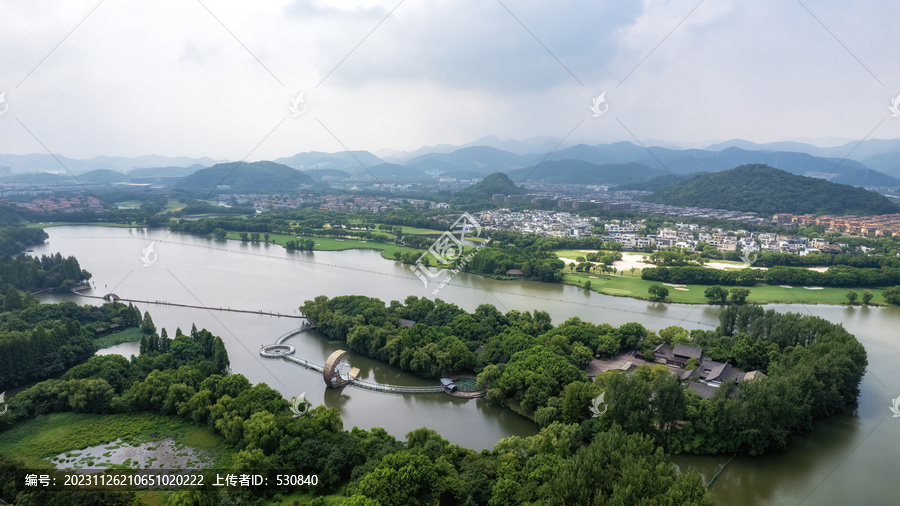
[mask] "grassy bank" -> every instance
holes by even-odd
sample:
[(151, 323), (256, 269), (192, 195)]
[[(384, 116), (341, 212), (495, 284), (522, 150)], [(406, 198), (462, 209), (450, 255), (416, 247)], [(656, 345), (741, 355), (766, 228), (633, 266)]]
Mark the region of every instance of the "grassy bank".
[[(746, 301), (761, 303), (807, 303), (840, 304), (847, 302), (846, 295), (850, 289), (829, 287), (813, 290), (798, 286), (787, 288), (776, 285), (759, 284), (750, 288), (750, 293)], [(562, 282), (582, 287), (587, 281), (591, 281), (591, 290), (607, 295), (631, 297), (641, 299), (649, 299), (648, 290), (650, 286), (662, 283), (629, 276), (571, 273), (566, 273)], [(666, 286), (670, 290), (666, 301), (678, 303), (707, 303), (704, 292), (708, 285), (684, 285), (685, 290), (678, 290), (672, 286)], [(872, 288), (873, 298), (871, 303), (886, 304), (880, 289)], [(853, 288), (861, 296), (864, 288)], [(729, 289), (734, 287), (723, 287)]]
[[(279, 245), (283, 247), (290, 240), (303, 239), (312, 239), (315, 243), (314, 251), (340, 251), (354, 249), (369, 249), (382, 251), (382, 256), (386, 258), (393, 259), (393, 253), (396, 251), (405, 252), (415, 252), (420, 251), (413, 248), (398, 245), (390, 243), (380, 243), (369, 241), (349, 238), (345, 239), (327, 237), (305, 236), (297, 236), (290, 234), (270, 234), (269, 242)], [(240, 232), (228, 232), (226, 239), (240, 240)]]

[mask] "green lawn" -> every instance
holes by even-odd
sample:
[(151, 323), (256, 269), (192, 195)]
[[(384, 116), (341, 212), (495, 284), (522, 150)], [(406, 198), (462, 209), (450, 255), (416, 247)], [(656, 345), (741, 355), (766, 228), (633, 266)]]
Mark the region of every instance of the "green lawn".
[(438, 236), (444, 233), (447, 230), (440, 230), (421, 228), (413, 227), (401, 226), (402, 231), (404, 235), (434, 235)]
[(169, 199), (166, 204), (166, 205), (160, 213), (162, 213), (179, 210), (187, 206), (185, 204), (173, 199)]
[(365, 231), (370, 232), (381, 237), (387, 238), (391, 240), (394, 240), (396, 236), (393, 234), (384, 231), (378, 230), (372, 230), (352, 228), (351, 230), (358, 231)]
[[(440, 236), (447, 230), (441, 230), (413, 227), (401, 226), (403, 235), (409, 235), (436, 236)], [(475, 242), (485, 242), (489, 233), (483, 232), (481, 237), (473, 237), (467, 236), (466, 239)], [(376, 228), (370, 231), (377, 233), (380, 233), (388, 237), (394, 238), (396, 236), (383, 231)], [(354, 222), (351, 226), (358, 226), (361, 222)]]
[[(166, 204), (162, 210), (159, 214), (172, 211), (178, 210), (183, 208), (187, 205), (175, 199), (168, 199)], [(131, 207), (138, 208), (142, 205), (142, 201), (132, 200), (117, 202), (113, 205), (118, 206)]]
[[(392, 255), (395, 251), (408, 252), (413, 252), (420, 251), (413, 248), (403, 246), (399, 246), (392, 243), (381, 243), (356, 239), (341, 239), (329, 237), (297, 236), (288, 234), (270, 234), (269, 241), (284, 247), (288, 240), (305, 239), (312, 239), (315, 243), (314, 250), (327, 251), (340, 251), (352, 249), (370, 249), (382, 251), (382, 256), (386, 258), (393, 259)], [(228, 232), (226, 237), (229, 239), (240, 240), (240, 233), (236, 232)]]
[[(552, 252), (558, 256), (558, 257), (571, 260), (575, 260), (579, 257), (585, 257), (589, 252), (578, 250), (555, 250)], [(610, 250), (598, 250), (599, 254), (601, 255), (614, 252)], [(619, 252), (622, 253), (630, 253), (628, 252)], [(593, 262), (596, 264), (598, 262)]]
[[(441, 235), (445, 230), (439, 230), (422, 228), (403, 226), (400, 227), (405, 235)], [(356, 227), (360, 226), (363, 222), (360, 220), (351, 220), (349, 224)], [(385, 232), (377, 228), (378, 226), (387, 224), (381, 223), (373, 223), (377, 227), (371, 231), (376, 232)], [(396, 225), (387, 225), (392, 227)]]
[(5, 455), (17, 457), (25, 461), (26, 465), (36, 468), (50, 468), (51, 463), (43, 459), (65, 452), (108, 443), (120, 438), (127, 441), (148, 442), (174, 436), (176, 443), (210, 451), (215, 459), (217, 468), (227, 468), (236, 451), (220, 437), (211, 433), (205, 426), (196, 425), (178, 418), (149, 413), (107, 414), (103, 415), (65, 412), (45, 415), (37, 418), (18, 422), (0, 434), (0, 447)]
[(577, 257), (584, 257), (589, 253), (578, 250), (556, 250), (552, 252), (558, 256), (558, 257), (572, 260), (576, 260)]
[[(750, 288), (750, 294), (747, 299), (748, 302), (770, 303), (814, 303), (839, 304), (847, 302), (846, 295), (850, 289), (828, 287), (818, 290), (811, 290), (801, 287), (783, 288), (776, 285), (760, 284)], [(564, 275), (563, 283), (582, 286), (586, 281), (591, 281), (591, 290), (608, 295), (633, 297), (643, 299), (649, 299), (648, 288), (652, 285), (662, 283), (640, 279), (638, 273), (633, 277), (626, 271), (624, 276), (614, 275), (588, 274), (576, 273)], [(686, 285), (687, 291), (677, 290), (671, 286), (666, 286), (669, 290), (668, 301), (678, 303), (706, 303), (707, 299), (703, 295), (707, 285)], [(880, 289), (870, 289), (874, 296), (871, 303), (885, 304), (885, 302)], [(864, 288), (854, 288), (861, 298)], [(729, 289), (734, 287), (724, 287)]]

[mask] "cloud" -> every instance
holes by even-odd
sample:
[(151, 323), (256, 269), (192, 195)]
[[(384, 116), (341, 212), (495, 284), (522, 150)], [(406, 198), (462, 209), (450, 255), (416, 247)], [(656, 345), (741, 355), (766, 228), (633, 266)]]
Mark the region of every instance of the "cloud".
[(301, 17), (351, 16), (363, 19), (380, 19), (390, 12), (376, 2), (362, 2), (346, 0), (328, 2), (321, 0), (295, 0), (285, 7), (284, 11), (287, 15)]
[[(766, 2), (659, 0), (619, 3), (456, 0), (356, 1), (283, 0), (254, 4), (237, 0), (203, 1), (112, 2), (40, 0), (9, 5), (0, 42), (5, 57), (0, 72), (0, 91), (7, 90), (8, 113), (0, 118), (0, 153), (30, 153), (47, 149), (70, 156), (165, 154), (240, 159), (274, 158), (308, 150), (412, 148), (443, 143), (464, 143), (491, 133), (501, 138), (547, 136), (591, 143), (656, 139), (683, 143), (740, 137), (760, 141), (823, 137), (862, 139), (882, 120), (873, 137), (900, 137), (900, 122), (886, 108), (900, 91), (900, 73), (893, 54), (900, 41), (892, 21), (900, 17), (900, 3), (881, 0), (848, 7), (834, 0), (806, 4), (815, 17), (798, 2)], [(302, 118), (290, 118), (289, 101), (303, 89), (310, 109)], [(602, 118), (592, 118), (588, 106), (604, 90), (611, 111)]]
[[(615, 55), (615, 32), (638, 13), (633, 7), (566, 3), (551, 5), (535, 2), (488, 2), (471, 0), (422, 4), (404, 3), (355, 51), (332, 76), (340, 85), (351, 87), (375, 80), (399, 81), (410, 80), (428, 80), (448, 87), (491, 89), (509, 92), (552, 88), (563, 82), (590, 82), (605, 72), (609, 59)], [(363, 26), (356, 25), (358, 37), (349, 36), (349, 30), (324, 34), (322, 47), (329, 48), (326, 54), (334, 61), (340, 61), (366, 33)]]
[(208, 58), (217, 56), (221, 53), (216, 49), (208, 46), (204, 47), (193, 39), (188, 39), (185, 43), (183, 52), (179, 61), (182, 63), (190, 63), (202, 65), (205, 64)]

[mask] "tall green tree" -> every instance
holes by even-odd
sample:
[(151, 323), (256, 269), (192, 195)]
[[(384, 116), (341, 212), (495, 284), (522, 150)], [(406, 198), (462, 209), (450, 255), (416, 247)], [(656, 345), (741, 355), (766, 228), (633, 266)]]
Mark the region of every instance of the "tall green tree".
[(717, 302), (721, 304), (725, 304), (727, 300), (728, 294), (728, 290), (718, 285), (714, 285), (706, 288), (704, 292), (704, 296), (708, 299), (709, 302)]
[(664, 300), (669, 294), (668, 288), (662, 285), (652, 285), (647, 289), (651, 297), (651, 300)]
[(746, 300), (750, 293), (750, 290), (746, 288), (732, 288), (730, 291), (731, 297), (731, 301), (735, 304), (744, 304)]
[(152, 334), (156, 332), (156, 328), (150, 315), (148, 311), (145, 311), (143, 317), (141, 325), (141, 329), (144, 334)]
[(900, 285), (886, 288), (882, 291), (882, 295), (888, 303), (896, 305), (900, 305)]

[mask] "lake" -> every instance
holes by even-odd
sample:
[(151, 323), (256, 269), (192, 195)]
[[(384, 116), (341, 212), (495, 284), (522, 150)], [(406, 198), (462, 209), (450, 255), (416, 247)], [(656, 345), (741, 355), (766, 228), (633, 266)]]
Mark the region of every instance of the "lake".
[[(670, 325), (709, 329), (717, 325), (718, 308), (701, 305), (662, 304), (604, 295), (571, 286), (527, 281), (500, 281), (460, 273), (435, 296), (433, 283), (426, 289), (407, 267), (381, 258), (376, 250), (352, 250), (341, 252), (287, 252), (281, 246), (218, 240), (167, 231), (87, 226), (48, 227), (49, 240), (30, 254), (76, 255), (83, 268), (93, 273), (93, 296), (113, 292), (121, 297), (294, 314), (301, 303), (318, 295), (333, 296), (355, 294), (402, 301), (410, 295), (438, 298), (472, 311), (480, 304), (491, 304), (502, 310), (547, 310), (556, 325), (573, 316), (597, 323), (620, 324), (635, 320), (655, 331)], [(780, 311), (813, 314), (841, 324), (857, 336), (867, 349), (869, 361), (857, 411), (816, 423), (815, 432), (793, 437), (786, 452), (755, 458), (738, 456), (717, 479), (711, 489), (723, 504), (835, 504), (895, 502), (900, 476), (896, 462), (900, 455), (900, 418), (892, 418), (889, 405), (900, 393), (900, 341), (895, 330), (900, 327), (900, 307), (873, 308), (794, 304), (771, 306)], [(466, 401), (441, 394), (389, 395), (347, 387), (342, 390), (327, 389), (320, 375), (280, 360), (265, 360), (258, 355), (259, 348), (300, 324), (296, 319), (142, 304), (139, 309), (150, 311), (156, 325), (173, 335), (176, 326), (188, 333), (193, 322), (222, 337), (228, 349), (232, 370), (248, 377), (252, 383), (264, 382), (288, 398), (304, 393), (311, 402), (339, 409), (346, 428), (382, 427), (401, 439), (412, 429), (427, 425), (455, 444), (479, 450), (492, 447), (498, 440), (511, 435), (527, 436), (538, 432), (534, 423), (510, 411), (492, 406), (482, 399)], [(360, 377), (381, 383), (420, 385), (435, 384), (373, 360), (350, 353), (350, 363), (361, 370)], [(295, 346), (297, 355), (320, 364), (344, 343), (329, 341), (312, 332), (305, 332), (287, 341)], [(699, 470), (708, 481), (731, 456), (712, 457), (674, 456), (677, 465)], [(73, 300), (80, 304), (101, 302), (66, 294), (40, 296), (43, 302)], [(136, 355), (138, 343), (128, 343), (102, 351)], [(153, 243), (156, 261), (144, 266), (143, 249)]]

